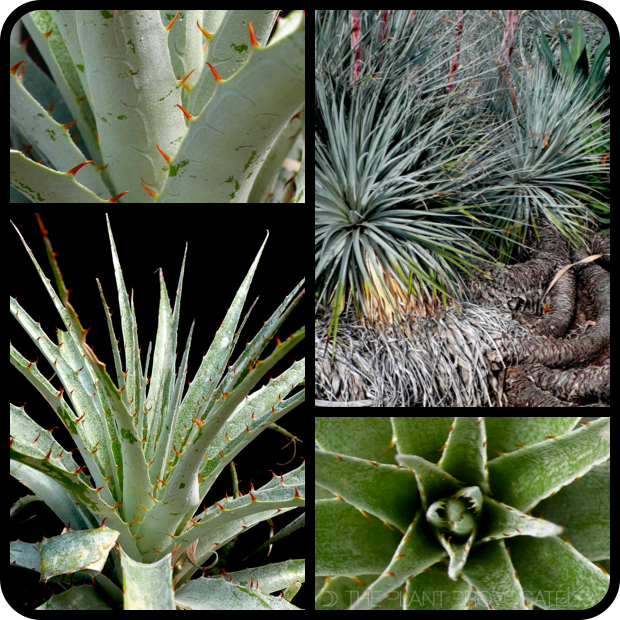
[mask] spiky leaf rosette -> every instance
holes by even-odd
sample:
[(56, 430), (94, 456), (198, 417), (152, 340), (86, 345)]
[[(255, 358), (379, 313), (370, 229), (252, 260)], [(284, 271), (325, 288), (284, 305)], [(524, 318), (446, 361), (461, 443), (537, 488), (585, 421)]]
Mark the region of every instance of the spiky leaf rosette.
[[(317, 609), (380, 610), (554, 610), (587, 609), (601, 601), (609, 589), (610, 575), (597, 562), (610, 559), (609, 455), (610, 451), (610, 417), (582, 421), (580, 417), (415, 417), (407, 418), (316, 418), (316, 484), (335, 495), (315, 501)], [(375, 437), (374, 446), (368, 443), (368, 435)]]
[[(484, 250), (470, 235), (480, 225), (461, 207), (456, 208), (440, 201), (441, 196), (454, 195), (486, 175), (485, 170), (498, 166), (500, 161), (474, 140), (476, 117), (463, 121), (463, 101), (446, 96), (449, 62), (440, 51), (452, 34), (442, 26), (442, 16), (429, 12), (412, 22), (407, 11), (397, 11), (383, 26), (366, 11), (362, 11), (359, 44), (363, 60), (357, 80), (352, 80), (350, 66), (358, 45), (346, 52), (341, 43), (351, 41), (351, 27), (347, 11), (330, 11), (316, 20), (315, 61), (316, 196), (315, 201), (315, 278), (319, 292), (318, 303), (331, 308), (334, 330), (345, 299), (349, 300), (358, 312), (370, 317), (378, 311), (398, 315), (413, 296), (426, 300), (437, 293), (456, 294), (460, 276), (455, 265), (466, 266), (468, 257), (486, 257)], [(466, 70), (475, 72), (476, 58)], [(459, 170), (457, 175), (445, 175), (446, 170)]]
[[(316, 311), (331, 314), (327, 337), (337, 341), (340, 315), (346, 307), (366, 320), (399, 318), (399, 314), (425, 315), (430, 304), (467, 295), (460, 271), (472, 271), (477, 260), (508, 259), (517, 244), (523, 244), (538, 215), (548, 219), (564, 236), (578, 243), (586, 238), (589, 228), (610, 211), (604, 200), (609, 171), (608, 115), (602, 109), (598, 90), (581, 83), (554, 79), (540, 57), (527, 64), (524, 50), (533, 48), (538, 36), (525, 26), (524, 12), (508, 11), (323, 10), (315, 12), (315, 152), (316, 156), (315, 251)], [(604, 79), (605, 44), (595, 64), (597, 80)]]
[[(299, 173), (303, 156), (301, 125), (297, 120), (305, 102), (305, 11), (298, 10), (283, 18), (278, 10), (39, 10), (26, 13), (16, 26), (11, 43), (10, 108), (11, 138), (10, 165), (11, 202), (58, 203), (213, 203), (290, 202), (303, 193), (305, 180)], [(52, 76), (47, 76), (17, 43), (23, 24)]]
[[(111, 312), (100, 289), (115, 365), (106, 368), (86, 342), (87, 335), (71, 303), (43, 223), (39, 220), (58, 289), (57, 294), (22, 236), (25, 247), (62, 321), (55, 344), (15, 298), (10, 297), (10, 312), (55, 371), (56, 377), (47, 379), (38, 368), (38, 361), (29, 362), (10, 344), (10, 362), (47, 400), (71, 435), (86, 465), (79, 467), (70, 451), (27, 415), (24, 406), (10, 405), (10, 473), (32, 489), (72, 531), (48, 540), (38, 550), (17, 541), (11, 543), (11, 561), (58, 580), (71, 573), (73, 584), (97, 581), (99, 588), (74, 588), (45, 603), (44, 609), (179, 609), (298, 609), (290, 603), (304, 577), (304, 560), (293, 560), (234, 572), (227, 581), (203, 578), (189, 582), (196, 569), (218, 551), (220, 566), (245, 530), (283, 513), (305, 505), (305, 464), (272, 477), (268, 483), (245, 494), (240, 490), (233, 459), (268, 428), (297, 439), (274, 423), (305, 401), (305, 359), (298, 360), (274, 379), (268, 371), (305, 338), (303, 327), (264, 356), (266, 348), (303, 296), (303, 280), (294, 288), (236, 358), (231, 358), (250, 313), (240, 316), (267, 238), (262, 245), (191, 382), (187, 380), (191, 333), (177, 367), (178, 326), (185, 260), (182, 267), (173, 310), (161, 271), (159, 321), (156, 342), (149, 349), (143, 366), (134, 305), (128, 295), (109, 219), (108, 228), (119, 299), (122, 342), (116, 337)], [(203, 501), (224, 468), (232, 473), (234, 492), (204, 506)], [(289, 532), (304, 525), (300, 518)]]

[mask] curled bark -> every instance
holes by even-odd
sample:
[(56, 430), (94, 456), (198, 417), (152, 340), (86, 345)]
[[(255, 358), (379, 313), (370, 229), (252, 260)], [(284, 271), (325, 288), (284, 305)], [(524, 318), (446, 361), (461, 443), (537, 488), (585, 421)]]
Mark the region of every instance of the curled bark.
[[(325, 353), (325, 321), (317, 320), (317, 351), (315, 399), (332, 403), (352, 401), (372, 402), (372, 406), (403, 407), (574, 407), (610, 406), (610, 238), (594, 233), (584, 249), (572, 249), (547, 220), (538, 227), (539, 235), (522, 263), (490, 268), (481, 262), (472, 261), (484, 272), (466, 282), (474, 303), (459, 303), (427, 316), (411, 315), (408, 322), (400, 326), (378, 321), (361, 327), (354, 321), (342, 324), (335, 352), (329, 344)], [(332, 352), (336, 360), (335, 366), (331, 365)]]
[[(594, 263), (577, 266), (578, 275), (586, 290), (592, 295), (594, 315), (589, 317), (590, 322), (595, 324), (591, 329), (587, 329), (584, 335), (573, 339), (560, 340), (547, 336), (533, 336), (525, 340), (519, 353), (516, 357), (507, 357), (513, 363), (528, 363), (537, 362), (553, 368), (565, 367), (592, 361), (605, 350), (610, 341), (610, 274)], [(573, 260), (577, 261), (586, 256), (583, 250), (573, 253)]]
[[(534, 330), (545, 335), (531, 335), (522, 341), (518, 357), (506, 355), (505, 360), (512, 365), (524, 364), (508, 373), (509, 402), (518, 407), (537, 406), (585, 406), (579, 404), (598, 398), (601, 407), (610, 400), (610, 273), (595, 262), (580, 263), (594, 252), (608, 255), (605, 264), (609, 266), (609, 239), (595, 234), (589, 242), (590, 250), (581, 249), (573, 250), (570, 257), (579, 291), (576, 296), (575, 289), (569, 281), (560, 288), (552, 303), (562, 305), (553, 307), (562, 309), (562, 323), (570, 315), (572, 327), (564, 339), (549, 335), (555, 328), (538, 331), (539, 325), (533, 325)], [(572, 304), (575, 299), (578, 303), (575, 321), (572, 320)]]
[[(610, 365), (609, 361), (601, 367), (594, 366), (564, 371), (556, 371), (539, 364), (512, 368), (508, 373), (508, 381), (513, 391), (513, 399), (521, 403), (519, 406), (540, 406), (534, 404), (538, 393), (552, 394), (558, 398), (567, 401), (575, 401), (579, 399), (598, 398), (604, 399), (608, 402), (610, 398)], [(566, 406), (564, 403), (552, 406)], [(525, 393), (531, 387), (532, 391)]]

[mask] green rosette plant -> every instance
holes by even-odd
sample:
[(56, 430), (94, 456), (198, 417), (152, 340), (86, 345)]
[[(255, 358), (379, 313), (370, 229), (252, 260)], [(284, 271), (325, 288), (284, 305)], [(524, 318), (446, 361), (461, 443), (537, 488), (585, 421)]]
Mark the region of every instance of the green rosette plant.
[(316, 418), (315, 581), (316, 609), (379, 610), (587, 610), (600, 602), (609, 590), (610, 530), (610, 418), (550, 417), (442, 417), (340, 418)]
[[(558, 36), (560, 43), (560, 64), (557, 68), (554, 54), (545, 35), (541, 34), (540, 41), (537, 45), (539, 56), (544, 59), (551, 75), (555, 75), (559, 72), (564, 80), (581, 80), (587, 84), (586, 90), (590, 92), (593, 99), (597, 99), (601, 96), (609, 94), (610, 84), (610, 73), (606, 71), (606, 61), (610, 46), (610, 36), (608, 32), (602, 38), (595, 53), (592, 53), (592, 39), (587, 47), (585, 34), (583, 26), (576, 18), (574, 23), (571, 46), (566, 43), (559, 31)], [(602, 102), (608, 104), (605, 98)]]
[[(235, 546), (243, 545), (243, 532), (272, 518), (305, 505), (305, 463), (274, 477), (266, 484), (245, 494), (240, 490), (233, 459), (268, 428), (297, 439), (275, 423), (305, 401), (305, 359), (298, 360), (275, 379), (268, 372), (306, 337), (303, 326), (266, 356), (264, 351), (304, 295), (302, 279), (235, 359), (230, 359), (250, 312), (239, 325), (245, 301), (267, 238), (256, 256), (193, 379), (188, 383), (187, 374), (192, 329), (177, 367), (177, 340), (185, 259), (182, 266), (173, 310), (160, 269), (159, 321), (156, 341), (142, 361), (134, 305), (128, 296), (109, 220), (108, 227), (117, 286), (123, 339), (119, 346), (110, 311), (98, 282), (114, 358), (114, 369), (107, 369), (86, 342), (87, 334), (72, 306), (43, 223), (39, 220), (58, 290), (57, 294), (27, 244), (21, 239), (62, 321), (55, 344), (15, 298), (10, 297), (10, 312), (54, 370), (56, 377), (45, 378), (35, 361), (29, 361), (10, 343), (10, 363), (44, 396), (74, 440), (83, 466), (53, 435), (54, 429), (44, 429), (27, 414), (24, 406), (10, 405), (10, 473), (37, 495), (21, 499), (11, 510), (11, 517), (31, 501), (44, 501), (66, 526), (61, 535), (45, 539), (37, 546), (19, 540), (10, 542), (11, 563), (40, 573), (42, 580), (67, 584), (38, 610), (96, 609), (157, 610), (298, 610), (291, 602), (305, 578), (305, 560), (296, 559), (225, 573), (225, 559)], [(231, 470), (234, 494), (205, 503), (205, 497), (222, 471)], [(302, 515), (272, 538), (272, 543), (302, 527), (305, 523)], [(202, 577), (190, 579), (200, 569)]]

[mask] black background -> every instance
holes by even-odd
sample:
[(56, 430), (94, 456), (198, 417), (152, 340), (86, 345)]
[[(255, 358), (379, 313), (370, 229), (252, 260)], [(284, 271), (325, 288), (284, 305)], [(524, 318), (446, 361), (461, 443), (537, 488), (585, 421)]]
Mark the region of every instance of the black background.
[[(236, 360), (247, 340), (252, 338), (304, 275), (301, 259), (302, 231), (297, 219), (283, 209), (250, 209), (229, 205), (209, 207), (197, 215), (197, 210), (185, 211), (179, 206), (174, 214), (162, 215), (162, 210), (120, 208), (108, 212), (128, 294), (135, 292), (135, 307), (143, 366), (150, 341), (154, 343), (157, 331), (159, 296), (158, 270), (161, 266), (173, 307), (185, 246), (189, 242), (182, 295), (177, 351), (177, 369), (180, 362), (192, 321), (196, 320), (188, 363), (187, 377), (191, 381), (269, 229), (271, 234), (257, 268), (243, 312), (243, 317), (257, 296), (261, 295), (230, 359)], [(41, 214), (68, 289), (72, 289), (69, 298), (86, 330), (91, 326), (87, 341), (115, 379), (115, 371), (106, 320), (95, 278), (99, 278), (110, 309), (117, 339), (122, 337), (116, 285), (104, 210), (91, 209), (78, 213), (77, 209), (53, 209)], [(299, 467), (308, 440), (301, 427), (306, 405), (301, 405), (279, 420), (277, 424), (306, 441), (297, 445), (297, 457), (289, 465), (280, 465), (293, 457), (293, 444), (282, 450), (289, 438), (267, 429), (235, 458), (241, 489), (246, 494), (252, 482), (257, 489), (273, 478), (270, 469), (279, 474)], [(43, 330), (56, 343), (55, 330), (64, 326), (13, 226), (9, 223), (9, 291), (35, 321), (40, 319)], [(75, 448), (70, 436), (49, 405), (24, 376), (11, 366), (9, 386), (10, 402), (18, 407), (26, 403), (25, 412), (44, 428), (60, 427), (53, 434), (65, 449)], [(47, 538), (61, 533), (63, 525), (49, 508), (37, 502), (20, 512), (11, 525), (11, 537), (37, 543), (42, 532)], [(34, 212), (20, 212), (11, 216), (55, 290), (55, 284)], [(229, 566), (227, 571), (304, 557), (303, 529), (275, 545), (268, 559), (265, 552), (253, 556), (242, 566)], [(39, 356), (39, 369), (48, 380), (54, 371), (15, 318), (10, 316), (9, 330), (11, 343), (26, 358), (33, 361)], [(238, 539), (237, 546), (248, 552), (268, 537), (268, 526), (260, 523)], [(305, 297), (291, 314), (278, 335), (283, 341), (304, 325)], [(226, 468), (208, 494), (203, 504), (210, 505), (232, 491), (230, 476)], [(305, 340), (270, 371), (276, 377), (305, 355)], [(298, 508), (274, 519), (276, 532), (304, 512)], [(30, 491), (11, 477), (10, 505)], [(304, 586), (292, 603), (305, 609)], [(31, 571), (14, 567), (20, 581), (33, 576)], [(31, 592), (22, 599), (35, 607)], [(274, 349), (275, 341), (267, 347), (263, 360)], [(78, 463), (83, 464), (78, 452), (73, 453)], [(57, 389), (61, 384), (57, 377), (52, 382)]]

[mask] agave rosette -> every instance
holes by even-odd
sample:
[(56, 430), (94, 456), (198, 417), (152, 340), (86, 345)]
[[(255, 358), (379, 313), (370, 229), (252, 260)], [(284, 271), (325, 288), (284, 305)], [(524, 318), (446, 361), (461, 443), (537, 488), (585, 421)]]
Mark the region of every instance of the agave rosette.
[[(11, 202), (148, 203), (222, 203), (303, 202), (304, 180), (302, 175), (305, 86), (305, 12), (299, 10), (279, 19), (280, 10), (39, 10), (26, 13), (16, 28), (11, 40), (10, 103), (11, 139), (10, 164)], [(48, 77), (18, 43), (22, 23), (52, 75)]]
[(381, 418), (321, 418), (316, 419), (316, 561), (316, 609), (444, 610), (557, 610), (588, 609), (601, 601), (609, 589), (610, 529), (610, 418), (437, 417)]
[[(10, 404), (10, 473), (32, 489), (71, 530), (44, 541), (39, 550), (22, 541), (11, 541), (11, 562), (41, 572), (43, 578), (59, 580), (71, 573), (75, 583), (93, 579), (99, 587), (73, 588), (47, 602), (43, 609), (108, 608), (124, 605), (125, 609), (206, 609), (234, 599), (238, 609), (296, 609), (288, 601), (269, 594), (304, 580), (303, 559), (263, 567), (262, 574), (240, 571), (224, 585), (211, 579), (190, 580), (197, 567), (184, 556), (203, 562), (249, 527), (305, 504), (305, 463), (251, 492), (223, 498), (199, 511), (204, 498), (224, 468), (234, 469), (233, 458), (269, 427), (289, 433), (273, 424), (305, 401), (305, 359), (297, 360), (279, 376), (263, 383), (271, 368), (305, 338), (305, 327), (278, 343), (273, 353), (260, 360), (279, 328), (303, 297), (303, 280), (294, 288), (234, 361), (230, 359), (249, 314), (238, 325), (246, 297), (267, 238), (256, 256), (191, 384), (185, 389), (191, 332), (178, 370), (176, 366), (177, 335), (185, 259), (173, 310), (160, 272), (159, 326), (154, 349), (150, 345), (144, 367), (141, 358), (135, 311), (127, 293), (109, 220), (108, 225), (120, 305), (125, 358), (123, 367), (110, 312), (99, 284), (103, 307), (106, 313), (115, 366), (111, 374), (86, 342), (86, 334), (71, 303), (42, 222), (41, 226), (60, 295), (56, 294), (27, 244), (21, 238), (65, 327), (57, 331), (58, 345), (51, 341), (40, 326), (14, 298), (10, 298), (10, 312), (55, 371), (63, 386), (59, 390), (39, 371), (37, 363), (28, 361), (10, 344), (10, 362), (48, 401), (72, 436), (86, 465), (80, 467), (54, 436), (29, 417), (24, 408)], [(257, 579), (263, 583), (260, 593), (255, 591)], [(175, 588), (170, 579), (175, 566)]]

